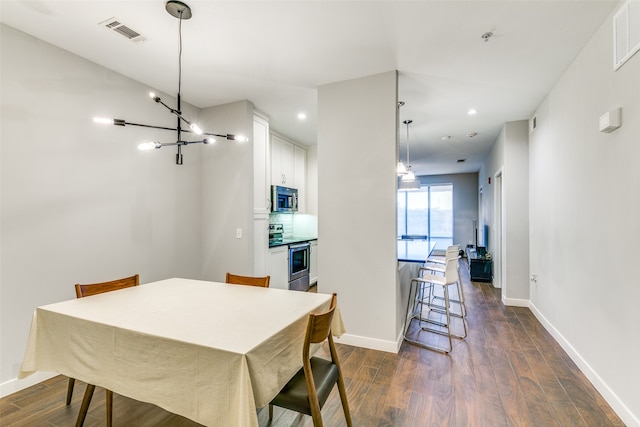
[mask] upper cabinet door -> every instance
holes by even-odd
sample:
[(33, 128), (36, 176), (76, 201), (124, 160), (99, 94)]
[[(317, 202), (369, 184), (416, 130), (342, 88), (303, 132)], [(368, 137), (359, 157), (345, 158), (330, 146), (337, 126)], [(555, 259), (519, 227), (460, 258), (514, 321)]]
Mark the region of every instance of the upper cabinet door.
[(284, 140), (276, 135), (271, 134), (271, 181), (272, 185), (277, 185), (290, 187), (294, 187), (293, 160), (294, 154), (294, 144)]

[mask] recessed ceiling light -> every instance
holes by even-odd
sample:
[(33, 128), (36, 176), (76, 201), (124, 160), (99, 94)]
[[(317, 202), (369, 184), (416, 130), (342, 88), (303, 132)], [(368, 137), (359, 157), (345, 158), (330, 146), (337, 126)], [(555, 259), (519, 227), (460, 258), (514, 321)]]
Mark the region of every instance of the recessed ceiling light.
[(300, 112), (299, 114), (298, 112), (297, 118), (300, 120), (305, 120), (307, 118), (306, 113), (302, 112)]
[(475, 115), (479, 112), (477, 110), (472, 108), (472, 110), (471, 108), (468, 112), (468, 115)]
[(478, 133), (476, 132), (473, 132), (465, 134), (468, 136), (466, 137), (472, 138), (478, 135)]
[(451, 136), (447, 135), (443, 136), (442, 135), (441, 140), (443, 140), (444, 141), (452, 139), (451, 138)]

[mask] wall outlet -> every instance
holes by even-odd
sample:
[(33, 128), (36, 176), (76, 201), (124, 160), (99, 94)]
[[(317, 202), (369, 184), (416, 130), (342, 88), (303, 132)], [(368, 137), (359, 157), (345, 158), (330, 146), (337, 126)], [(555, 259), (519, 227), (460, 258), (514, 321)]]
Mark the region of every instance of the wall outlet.
[(236, 231), (236, 237), (237, 239), (241, 239), (242, 237), (242, 230), (241, 228), (237, 228)]

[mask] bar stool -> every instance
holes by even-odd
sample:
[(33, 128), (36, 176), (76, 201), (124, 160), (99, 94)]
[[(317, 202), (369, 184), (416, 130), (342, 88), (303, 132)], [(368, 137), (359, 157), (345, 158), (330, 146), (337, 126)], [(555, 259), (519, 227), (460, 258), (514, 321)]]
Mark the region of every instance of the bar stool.
[[(450, 312), (449, 287), (459, 282), (458, 267), (458, 258), (447, 260), (444, 276), (427, 273), (420, 277), (411, 280), (405, 322), (404, 340), (421, 347), (445, 353), (452, 352), (452, 338), (465, 339), (467, 334), (465, 318), (461, 315)], [(449, 345), (448, 349), (428, 344), (406, 336), (413, 319), (417, 319), (421, 330), (447, 336)], [(442, 287), (444, 301), (442, 306), (436, 306), (430, 303), (430, 298), (434, 287)], [(457, 317), (461, 319), (463, 327), (463, 335), (453, 334), (451, 327), (451, 317)], [(445, 315), (444, 321), (431, 318), (431, 313), (440, 313)], [(436, 327), (447, 329), (436, 329)]]
[[(429, 274), (436, 274), (445, 275), (445, 264), (448, 260), (453, 259), (458, 260), (460, 259), (458, 247), (457, 245), (453, 246), (449, 246), (445, 255), (444, 263), (438, 262), (440, 261), (432, 262), (427, 261), (423, 267), (420, 267), (419, 272), (421, 275), (424, 271)], [(465, 304), (464, 293), (460, 277), (459, 263), (457, 263), (457, 270), (458, 276), (457, 287), (458, 299), (450, 298), (450, 302), (453, 303), (458, 304), (460, 308), (460, 313), (462, 317), (466, 317), (467, 313)], [(433, 299), (443, 299), (438, 296), (434, 296)], [(436, 307), (443, 308), (442, 306), (435, 305)]]

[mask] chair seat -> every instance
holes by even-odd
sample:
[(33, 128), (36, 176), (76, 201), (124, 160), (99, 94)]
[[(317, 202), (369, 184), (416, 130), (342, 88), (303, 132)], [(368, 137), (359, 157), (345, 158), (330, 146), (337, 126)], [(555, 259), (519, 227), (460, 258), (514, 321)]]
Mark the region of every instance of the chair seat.
[(445, 286), (448, 284), (445, 276), (430, 274), (425, 274), (421, 277), (420, 277), (412, 279), (412, 280), (423, 283), (430, 283), (438, 285)]
[[(303, 368), (301, 368), (274, 399), (270, 404), (311, 415), (306, 381)], [(310, 362), (320, 407), (322, 407), (326, 401), (339, 376), (339, 370), (337, 365), (328, 360), (315, 357), (311, 357)]]

